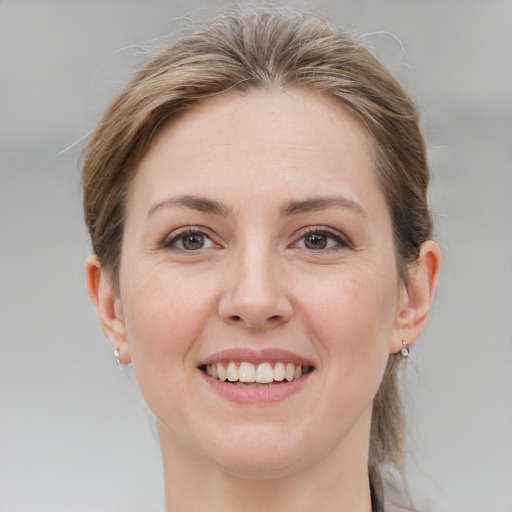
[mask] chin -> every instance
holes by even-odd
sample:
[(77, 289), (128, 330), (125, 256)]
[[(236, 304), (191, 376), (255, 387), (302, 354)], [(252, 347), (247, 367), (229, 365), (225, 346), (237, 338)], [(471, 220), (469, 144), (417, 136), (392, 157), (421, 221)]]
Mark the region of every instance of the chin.
[[(213, 462), (226, 472), (243, 478), (256, 479), (274, 478), (285, 475), (299, 468), (306, 457), (307, 448), (304, 442), (300, 442), (299, 436), (291, 436), (289, 431), (284, 435), (283, 426), (271, 425), (256, 425), (250, 426), (246, 425), (242, 428), (236, 428), (230, 429), (228, 434), (223, 441), (218, 442), (208, 447), (208, 455)], [(216, 451), (211, 450), (213, 445)]]

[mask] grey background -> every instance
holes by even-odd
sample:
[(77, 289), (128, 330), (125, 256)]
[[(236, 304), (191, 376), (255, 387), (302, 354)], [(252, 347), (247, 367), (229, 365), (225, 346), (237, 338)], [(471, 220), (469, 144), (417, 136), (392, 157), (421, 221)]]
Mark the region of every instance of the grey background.
[[(163, 499), (159, 450), (152, 422), (129, 369), (120, 372), (102, 335), (85, 290), (84, 263), (89, 247), (82, 221), (78, 163), (81, 141), (139, 62), (139, 48), (156, 45), (153, 38), (181, 30), (182, 16), (200, 19), (222, 2), (205, 0), (183, 1), (55, 1), (0, 0), (0, 463), (0, 512), (150, 511), (162, 509)], [(430, 325), (414, 349), (407, 383), (411, 425), (408, 437), (412, 453), (409, 474), (445, 497), (447, 510), (466, 512), (510, 512), (512, 508), (512, 198), (512, 64), (512, 1), (465, 1), (361, 0), (310, 2), (318, 12), (329, 14), (350, 31), (361, 34), (421, 104), (433, 173), (432, 204), (436, 214), (437, 234), (445, 252), (445, 266)]]

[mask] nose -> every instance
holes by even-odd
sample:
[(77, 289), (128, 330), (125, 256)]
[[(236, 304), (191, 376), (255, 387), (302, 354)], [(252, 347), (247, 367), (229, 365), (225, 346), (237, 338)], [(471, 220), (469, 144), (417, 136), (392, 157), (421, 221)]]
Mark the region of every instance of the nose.
[(283, 274), (276, 259), (272, 257), (271, 250), (246, 249), (242, 254), (234, 255), (227, 268), (223, 294), (220, 299), (218, 309), (220, 317), (226, 322), (243, 327), (265, 329), (279, 326), (287, 322), (291, 318), (293, 311), (292, 303), (288, 294)]

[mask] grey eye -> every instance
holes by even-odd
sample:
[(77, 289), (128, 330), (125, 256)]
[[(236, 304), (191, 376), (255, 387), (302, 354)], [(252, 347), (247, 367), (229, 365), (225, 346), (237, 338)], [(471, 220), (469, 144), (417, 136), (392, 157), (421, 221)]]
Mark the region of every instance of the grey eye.
[(212, 239), (200, 229), (193, 227), (184, 227), (186, 228), (179, 229), (172, 233), (162, 242), (162, 246), (164, 249), (190, 252), (213, 248), (217, 246)]
[(187, 250), (195, 250), (202, 249), (205, 244), (205, 236), (199, 233), (192, 233), (181, 237), (180, 241), (183, 248)]
[(304, 245), (307, 249), (316, 250), (325, 249), (328, 244), (328, 236), (324, 234), (318, 233), (314, 233), (304, 237)]
[(348, 245), (344, 238), (337, 233), (325, 229), (317, 228), (313, 228), (305, 232), (296, 244), (296, 247), (309, 250), (310, 251), (321, 251), (339, 248), (340, 249), (346, 248)]

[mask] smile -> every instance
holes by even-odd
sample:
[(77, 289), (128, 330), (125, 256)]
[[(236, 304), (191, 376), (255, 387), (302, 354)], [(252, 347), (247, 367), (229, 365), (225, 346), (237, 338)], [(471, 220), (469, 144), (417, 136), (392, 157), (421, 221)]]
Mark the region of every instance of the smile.
[(290, 382), (299, 379), (304, 375), (312, 371), (313, 367), (308, 365), (295, 364), (291, 362), (264, 362), (257, 364), (249, 362), (223, 361), (204, 365), (203, 370), (207, 375), (222, 382), (227, 382), (240, 385), (255, 384), (268, 385), (273, 383)]
[(279, 402), (298, 393), (307, 386), (315, 372), (314, 362), (293, 352), (277, 348), (267, 348), (256, 350), (245, 348), (232, 348), (209, 355), (198, 365), (198, 369), (211, 389), (224, 398), (234, 403), (247, 405), (256, 404), (262, 405), (266, 404), (271, 405)]

